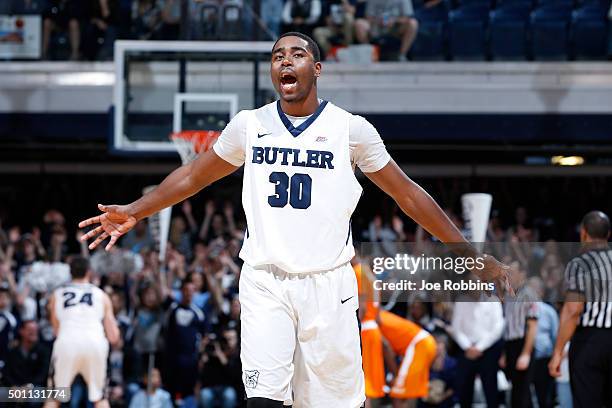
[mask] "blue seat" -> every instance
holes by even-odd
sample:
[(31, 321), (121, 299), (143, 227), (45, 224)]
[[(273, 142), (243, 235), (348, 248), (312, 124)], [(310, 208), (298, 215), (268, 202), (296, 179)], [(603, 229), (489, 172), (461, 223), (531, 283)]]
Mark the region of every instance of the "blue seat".
[(508, 6), (512, 6), (519, 5), (523, 7), (527, 7), (532, 8), (534, 4), (534, 0), (498, 0), (496, 4), (497, 8), (504, 8)]
[(537, 7), (560, 7), (567, 8), (565, 7), (573, 8), (575, 1), (573, 0), (537, 0), (536, 3)]
[(409, 53), (414, 60), (440, 60), (444, 59), (446, 54), (445, 47), (446, 30), (448, 19), (448, 9), (445, 3), (441, 3), (436, 6), (429, 8), (420, 8), (415, 11), (415, 17), (419, 23), (418, 33)]
[(495, 60), (525, 60), (527, 56), (527, 36), (531, 4), (518, 3), (505, 4), (497, 9), (490, 12), (489, 28), (490, 40), (490, 50), (491, 58)]
[(566, 60), (568, 55), (569, 24), (572, 10), (570, 6), (561, 5), (563, 6), (552, 6), (542, 7), (535, 10), (530, 14), (531, 28), (531, 50), (533, 58), (537, 60)]
[(463, 6), (449, 12), (449, 51), (451, 58), (458, 60), (483, 60), (486, 56), (486, 31), (489, 11), (489, 7), (478, 4)]
[(600, 4), (593, 2), (573, 11), (571, 19), (571, 31), (572, 53), (575, 58), (580, 59), (591, 59), (602, 58), (606, 56), (607, 49), (608, 33), (607, 10)]
[(495, 3), (491, 0), (458, 0), (457, 3), (459, 7), (466, 6), (475, 6), (473, 5), (480, 6), (485, 6), (491, 8), (494, 4)]

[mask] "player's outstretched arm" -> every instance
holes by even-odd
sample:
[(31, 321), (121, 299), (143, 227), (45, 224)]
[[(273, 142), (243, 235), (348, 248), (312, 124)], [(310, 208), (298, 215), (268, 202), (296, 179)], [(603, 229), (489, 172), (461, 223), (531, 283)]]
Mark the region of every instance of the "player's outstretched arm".
[[(388, 164), (378, 171), (364, 174), (381, 189), (394, 199), (403, 212), (442, 242), (453, 244), (452, 250), (464, 256), (475, 257), (478, 252), (465, 238), (454, 224), (428, 193), (408, 177), (395, 162), (392, 158)], [(478, 275), (483, 279), (497, 283), (499, 297), (503, 296), (502, 289), (504, 288), (512, 294), (512, 289), (509, 284), (508, 277), (509, 268), (496, 260), (491, 256), (487, 256), (484, 261), (485, 267)]]
[(467, 243), (467, 241), (454, 224), (428, 193), (406, 175), (400, 168), (392, 158), (388, 164), (378, 171), (364, 174), (381, 189), (395, 200), (398, 205), (405, 213), (426, 230), (441, 241), (445, 243)]
[(111, 345), (115, 345), (120, 340), (120, 334), (119, 327), (113, 312), (112, 303), (109, 297), (105, 293), (104, 300), (104, 310), (103, 325), (107, 339)]
[(119, 237), (127, 232), (135, 225), (138, 220), (145, 218), (165, 208), (175, 204), (193, 195), (205, 187), (235, 171), (237, 167), (220, 158), (212, 149), (203, 153), (194, 161), (180, 167), (169, 174), (157, 188), (128, 205), (97, 205), (102, 214), (80, 222), (78, 227), (83, 228), (87, 226), (97, 224), (101, 224), (81, 237), (82, 242), (97, 237), (89, 246), (89, 249), (93, 249), (110, 236), (110, 240), (105, 249), (110, 250)]

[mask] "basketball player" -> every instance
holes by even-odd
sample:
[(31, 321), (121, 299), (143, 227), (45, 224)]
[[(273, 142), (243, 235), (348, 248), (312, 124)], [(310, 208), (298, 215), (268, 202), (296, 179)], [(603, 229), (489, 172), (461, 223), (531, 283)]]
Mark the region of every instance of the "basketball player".
[[(51, 321), (56, 335), (52, 355), (52, 379), (54, 387), (71, 387), (75, 377), (80, 374), (86, 382), (88, 389), (88, 399), (98, 408), (110, 407), (104, 395), (109, 342), (115, 344), (119, 339), (119, 330), (113, 312), (111, 301), (107, 294), (89, 282), (90, 272), (88, 259), (77, 257), (70, 262), (72, 281), (68, 284), (55, 290), (50, 299)], [(59, 401), (48, 401), (44, 407), (59, 407)]]
[[(361, 406), (365, 398), (356, 311), (358, 307), (357, 283), (349, 261), (354, 255), (349, 221), (363, 190), (353, 173), (356, 165), (377, 185), (394, 199), (402, 210), (443, 242), (464, 244), (464, 254), (473, 257), (476, 253), (432, 198), (405, 175), (389, 155), (377, 131), (366, 120), (317, 97), (317, 82), (322, 69), (318, 47), (311, 38), (300, 33), (286, 33), (275, 43), (271, 55), (271, 80), (281, 99), (257, 109), (239, 112), (227, 126), (211, 150), (203, 153), (194, 161), (172, 172), (156, 189), (128, 205), (98, 205), (102, 214), (80, 222), (79, 227), (101, 224), (83, 236), (84, 240), (95, 237), (90, 249), (108, 238), (107, 250), (139, 220), (190, 197), (205, 187), (244, 166), (242, 201), (247, 220), (245, 239), (240, 255), (244, 262), (239, 285), (241, 308), (241, 358), (249, 408), (272, 408), (292, 404), (296, 407), (326, 407), (352, 408)], [(506, 268), (489, 255), (479, 277), (505, 285), (507, 281)]]
[(417, 399), (427, 396), (429, 388), (429, 377), (430, 369), (436, 355), (436, 342), (432, 335), (415, 323), (387, 311), (381, 310), (378, 315), (378, 325), (383, 336), (394, 353), (401, 357), (401, 362), (395, 373), (390, 395), (393, 401), (393, 408), (409, 408), (416, 407)]
[(374, 408), (379, 407), (380, 399), (385, 396), (385, 371), (382, 334), (376, 320), (379, 310), (380, 293), (374, 290), (373, 284), (374, 278), (372, 273), (369, 269), (369, 264), (365, 262), (361, 262), (356, 256), (351, 262), (355, 271), (358, 286), (359, 304), (359, 316), (361, 323), (362, 364), (364, 373), (366, 402), (365, 408)]

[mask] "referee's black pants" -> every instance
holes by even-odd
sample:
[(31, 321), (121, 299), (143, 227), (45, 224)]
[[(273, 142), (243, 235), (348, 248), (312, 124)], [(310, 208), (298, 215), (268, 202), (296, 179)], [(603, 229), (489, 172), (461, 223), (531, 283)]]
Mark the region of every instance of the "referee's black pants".
[(471, 408), (473, 405), (474, 381), (477, 374), (480, 376), (486, 401), (487, 408), (496, 408), (499, 406), (497, 374), (499, 366), (498, 362), (503, 348), (503, 341), (499, 340), (494, 344), (483, 352), (482, 356), (475, 360), (468, 359), (464, 354), (459, 357), (457, 368), (456, 384), (459, 401), (462, 408)]
[(554, 408), (555, 385), (556, 383), (554, 378), (550, 376), (548, 366), (551, 357), (543, 357), (535, 360), (532, 364), (534, 364), (534, 378), (533, 382), (538, 402), (539, 408)]
[(569, 368), (574, 407), (579, 408), (612, 407), (612, 329), (586, 328), (578, 328), (571, 341), (569, 353)]
[(530, 385), (532, 383), (534, 370), (535, 365), (533, 361), (533, 354), (529, 365), (526, 370), (517, 370), (516, 367), (517, 360), (521, 353), (524, 345), (524, 338), (512, 340), (506, 340), (505, 344), (506, 360), (506, 373), (512, 384), (511, 397), (511, 408), (528, 408), (532, 407), (532, 403)]

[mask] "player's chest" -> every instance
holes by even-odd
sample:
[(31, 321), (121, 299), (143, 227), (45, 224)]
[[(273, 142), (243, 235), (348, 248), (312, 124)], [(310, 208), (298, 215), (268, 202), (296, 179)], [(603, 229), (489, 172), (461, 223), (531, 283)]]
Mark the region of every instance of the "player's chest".
[(348, 135), (336, 128), (331, 127), (313, 126), (297, 135), (293, 135), (286, 128), (278, 126), (258, 127), (247, 135), (249, 141), (247, 145), (246, 158), (247, 164), (254, 167), (287, 167), (329, 170), (333, 170), (344, 163), (347, 159), (349, 150)]

